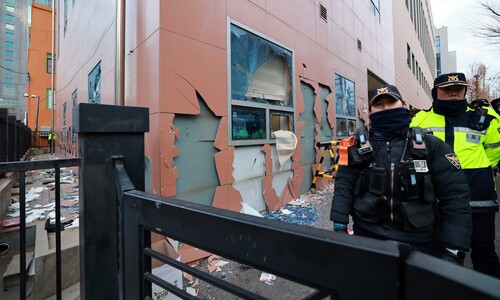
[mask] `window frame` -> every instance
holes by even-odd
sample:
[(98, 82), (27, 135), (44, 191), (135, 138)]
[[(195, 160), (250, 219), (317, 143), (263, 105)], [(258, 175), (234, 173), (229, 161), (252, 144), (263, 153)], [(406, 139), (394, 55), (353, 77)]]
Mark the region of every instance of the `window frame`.
[[(345, 120), (346, 126), (346, 130), (349, 129), (347, 125), (349, 121), (354, 122), (354, 131), (356, 130), (357, 126), (357, 118), (358, 120), (356, 101), (357, 103), (356, 96), (356, 81), (338, 72), (334, 72), (333, 76), (334, 88), (333, 92), (335, 96), (335, 128), (334, 132), (335, 138), (345, 138), (355, 133), (353, 132), (351, 133), (349, 132), (345, 135), (338, 135), (338, 120)], [(338, 102), (336, 90), (337, 89), (336, 76), (343, 78), (345, 80), (352, 82), (354, 89), (354, 116), (350, 116), (337, 113), (337, 104)]]
[[(292, 122), (290, 130), (295, 133), (296, 121), (296, 95), (295, 91), (296, 87), (295, 72), (295, 53), (293, 49), (283, 44), (256, 30), (228, 17), (227, 18), (227, 101), (228, 123), (227, 127), (228, 145), (233, 146), (261, 145), (268, 144), (275, 144), (277, 140), (272, 136), (271, 125), (271, 120), (272, 116), (277, 114), (290, 115)], [(290, 103), (289, 107), (249, 101), (237, 100), (232, 100), (231, 54), (231, 28), (233, 25), (251, 33), (264, 40), (290, 52), (291, 58), (291, 66), (290, 83), (291, 81)], [(255, 139), (241, 140), (233, 139), (232, 128), (233, 130), (233, 123), (232, 110), (233, 106), (254, 109), (263, 109), (265, 112), (265, 133), (266, 135), (264, 139)]]
[[(54, 75), (56, 72), (56, 70), (55, 65), (52, 65), (54, 62), (53, 57), (51, 53), (46, 53), (46, 73), (48, 74), (52, 74), (52, 68), (54, 71)], [(49, 59), (51, 62), (51, 64), (50, 69), (49, 67)]]

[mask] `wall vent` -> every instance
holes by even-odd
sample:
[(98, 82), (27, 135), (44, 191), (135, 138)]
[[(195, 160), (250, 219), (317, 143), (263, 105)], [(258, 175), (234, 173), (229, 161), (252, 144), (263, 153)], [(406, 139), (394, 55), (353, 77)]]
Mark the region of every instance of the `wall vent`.
[(324, 8), (324, 6), (320, 4), (320, 16), (326, 23), (327, 21), (327, 10), (325, 6)]

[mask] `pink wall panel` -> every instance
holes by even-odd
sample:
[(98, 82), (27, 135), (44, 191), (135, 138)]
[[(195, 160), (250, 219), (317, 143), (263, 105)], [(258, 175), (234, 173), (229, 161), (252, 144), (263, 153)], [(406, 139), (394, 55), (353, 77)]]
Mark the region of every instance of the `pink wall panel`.
[(148, 0), (146, 5), (144, 5), (143, 0), (126, 0), (126, 25), (127, 37), (125, 40), (125, 54), (135, 49), (157, 30), (160, 28), (160, 16), (158, 12), (160, 8), (160, 0)]
[(190, 0), (171, 0), (167, 1), (162, 1), (160, 10), (161, 28), (222, 48), (226, 48), (226, 0), (212, 0), (208, 1)]
[(246, 0), (227, 0), (227, 12), (228, 16), (235, 20), (260, 32), (266, 34), (266, 15), (265, 10), (261, 7), (257, 6), (253, 3)]
[(138, 106), (145, 106), (149, 107), (150, 113), (155, 113), (159, 112), (160, 96), (160, 47), (160, 36), (159, 32), (156, 32), (150, 37), (133, 52), (136, 53), (136, 67), (135, 72), (131, 74), (131, 82), (135, 84), (136, 96), (136, 102)]
[(269, 36), (280, 43), (289, 48), (293, 48), (294, 42), (294, 31), (292, 27), (285, 23), (281, 20), (267, 13), (266, 18), (266, 31)]
[(316, 35), (315, 32), (315, 20), (317, 15), (314, 3), (310, 0), (293, 0), (294, 14), (294, 28), (299, 32), (306, 36), (311, 37), (309, 38), (314, 39)]
[(292, 5), (290, 0), (272, 0), (266, 2), (266, 10), (268, 14), (279, 19), (285, 23), (289, 26), (293, 27), (294, 23), (294, 6)]

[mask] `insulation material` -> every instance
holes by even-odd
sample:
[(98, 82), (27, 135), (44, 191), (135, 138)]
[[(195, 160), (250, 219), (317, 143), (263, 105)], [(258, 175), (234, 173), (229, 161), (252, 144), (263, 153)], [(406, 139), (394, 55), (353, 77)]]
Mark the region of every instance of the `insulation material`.
[(273, 133), (276, 138), (276, 148), (278, 155), (278, 160), (280, 164), (280, 171), (287, 160), (291, 158), (296, 148), (297, 144), (297, 136), (293, 132), (284, 130), (280, 130), (273, 132)]

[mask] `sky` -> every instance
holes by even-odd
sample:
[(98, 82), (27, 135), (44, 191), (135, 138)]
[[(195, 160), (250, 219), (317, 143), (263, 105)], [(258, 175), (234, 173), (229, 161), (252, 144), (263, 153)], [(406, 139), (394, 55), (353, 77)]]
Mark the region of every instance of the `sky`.
[[(466, 74), (468, 73), (470, 63), (483, 63), (488, 67), (487, 78), (495, 76), (500, 78), (500, 45), (494, 46), (485, 46), (485, 40), (474, 36), (470, 29), (479, 21), (485, 20), (485, 11), (479, 8), (479, 0), (430, 0), (435, 28), (446, 26), (448, 27), (448, 51), (456, 51), (457, 61), (457, 70)], [(500, 11), (500, 0), (489, 0), (487, 1)], [(500, 83), (500, 79), (495, 80), (495, 86)], [(490, 82), (494, 80), (490, 78)]]

